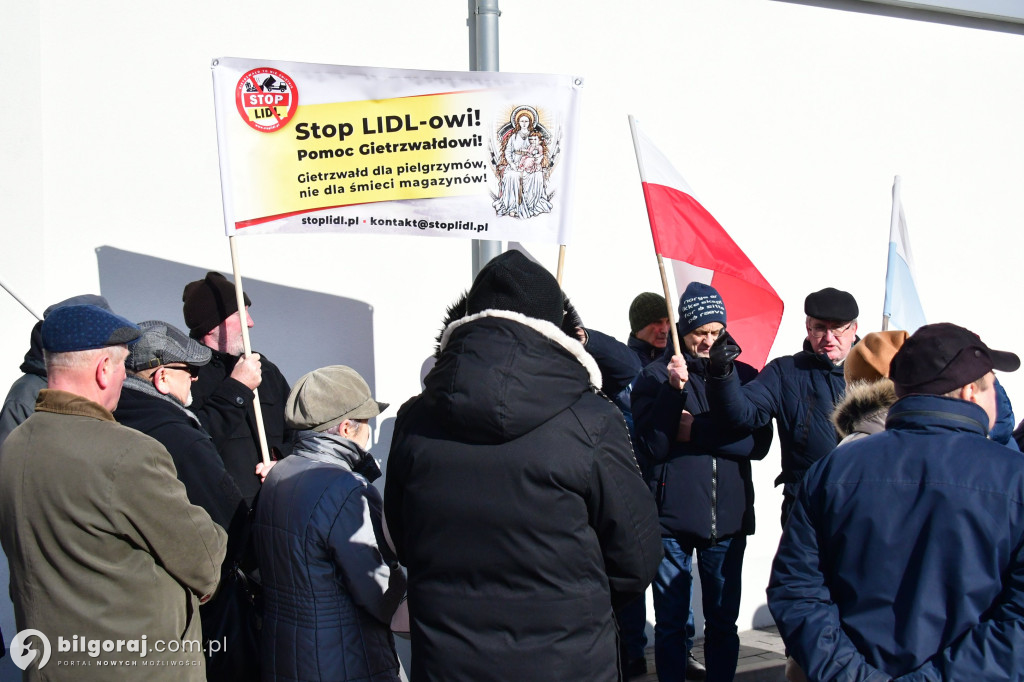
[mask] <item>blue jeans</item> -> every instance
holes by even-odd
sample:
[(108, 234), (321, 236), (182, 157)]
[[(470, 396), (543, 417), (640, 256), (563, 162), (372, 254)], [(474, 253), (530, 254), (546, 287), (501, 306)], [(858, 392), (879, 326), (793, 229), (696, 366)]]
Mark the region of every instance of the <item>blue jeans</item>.
[(705, 626), (705, 661), (708, 682), (730, 682), (734, 678), (739, 648), (739, 640), (736, 622), (740, 606), (742, 564), (747, 538), (741, 534), (713, 545), (708, 541), (687, 545), (672, 537), (662, 537), (664, 556), (653, 584), (655, 615), (655, 661), (659, 682), (683, 682), (690, 643), (687, 639), (687, 627), (692, 589), (691, 560), (696, 550), (701, 580)]

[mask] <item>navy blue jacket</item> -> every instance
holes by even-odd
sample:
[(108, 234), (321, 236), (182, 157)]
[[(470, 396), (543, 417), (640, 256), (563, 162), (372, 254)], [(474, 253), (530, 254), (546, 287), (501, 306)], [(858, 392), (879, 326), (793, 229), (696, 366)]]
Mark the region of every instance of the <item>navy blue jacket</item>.
[(1024, 670), (1024, 457), (986, 438), (988, 417), (979, 406), (952, 398), (917, 395), (898, 400), (889, 411), (885, 431), (841, 446), (807, 471), (774, 561), (767, 601), (790, 653), (813, 680), (881, 680), (916, 671), (908, 680), (1019, 680)]
[[(690, 378), (682, 392), (668, 384), (667, 365), (674, 351), (670, 347), (660, 360), (647, 365), (634, 386), (631, 399), (636, 428), (636, 448), (651, 466), (646, 478), (658, 504), (662, 533), (666, 536), (687, 536), (688, 541), (720, 539), (754, 532), (754, 497), (750, 459), (761, 459), (767, 454), (772, 438), (771, 425), (759, 428), (752, 434), (745, 429), (718, 428), (708, 418), (709, 407), (705, 390), (707, 360), (684, 353)], [(680, 415), (684, 409), (696, 417), (691, 442), (679, 443), (676, 439)], [(736, 372), (744, 382), (756, 376), (755, 368), (737, 361)]]
[(267, 477), (255, 508), (254, 534), (265, 602), (261, 651), (264, 680), (290, 680), (370, 682), (397, 682), (399, 666), (389, 623), (405, 591), (405, 577), (381, 538), (382, 499), (369, 480), (381, 474), (373, 458), (351, 441), (334, 435), (303, 431), (299, 433), (293, 454), (278, 462)]
[(809, 343), (805, 341), (802, 352), (772, 360), (754, 380), (742, 386), (736, 371), (723, 379), (709, 378), (707, 385), (708, 399), (712, 414), (728, 427), (753, 429), (768, 424), (773, 417), (777, 423), (781, 450), (782, 472), (774, 484), (786, 484), (785, 493), (792, 495), (808, 467), (835, 448), (839, 439), (830, 418), (835, 406), (845, 393), (845, 380), (842, 366), (835, 367), (827, 357), (812, 352)]

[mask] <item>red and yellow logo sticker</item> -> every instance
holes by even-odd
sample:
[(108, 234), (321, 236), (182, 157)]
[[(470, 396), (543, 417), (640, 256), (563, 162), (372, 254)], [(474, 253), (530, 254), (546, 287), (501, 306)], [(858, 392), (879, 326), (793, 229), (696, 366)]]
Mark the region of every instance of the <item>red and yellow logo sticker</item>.
[(295, 83), (291, 77), (276, 69), (265, 67), (250, 70), (241, 77), (236, 88), (236, 103), (238, 111), (244, 121), (255, 130), (262, 132), (272, 132), (281, 128), (294, 116), (298, 102), (298, 93)]

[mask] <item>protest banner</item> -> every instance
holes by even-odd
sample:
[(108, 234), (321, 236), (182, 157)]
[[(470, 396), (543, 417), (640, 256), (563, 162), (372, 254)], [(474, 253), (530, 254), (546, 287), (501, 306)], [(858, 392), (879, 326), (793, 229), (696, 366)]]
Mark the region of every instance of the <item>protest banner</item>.
[(581, 80), (571, 76), (486, 72), (446, 72), (339, 66), (219, 57), (212, 65), (226, 232), (228, 236), (275, 233), (326, 232), (436, 236), (567, 244), (569, 239)]

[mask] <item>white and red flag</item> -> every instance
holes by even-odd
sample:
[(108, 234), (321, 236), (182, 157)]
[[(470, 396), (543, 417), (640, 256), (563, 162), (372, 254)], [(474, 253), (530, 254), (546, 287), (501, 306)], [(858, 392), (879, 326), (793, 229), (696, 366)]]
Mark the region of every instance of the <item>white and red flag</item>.
[(727, 309), (728, 329), (743, 350), (742, 360), (759, 369), (763, 368), (782, 321), (783, 302), (773, 288), (713, 216), (697, 199), (686, 181), (654, 144), (638, 130), (634, 118), (630, 118), (640, 173), (656, 254), (673, 262), (677, 289), (681, 293), (690, 282), (697, 281), (713, 286), (721, 295)]

